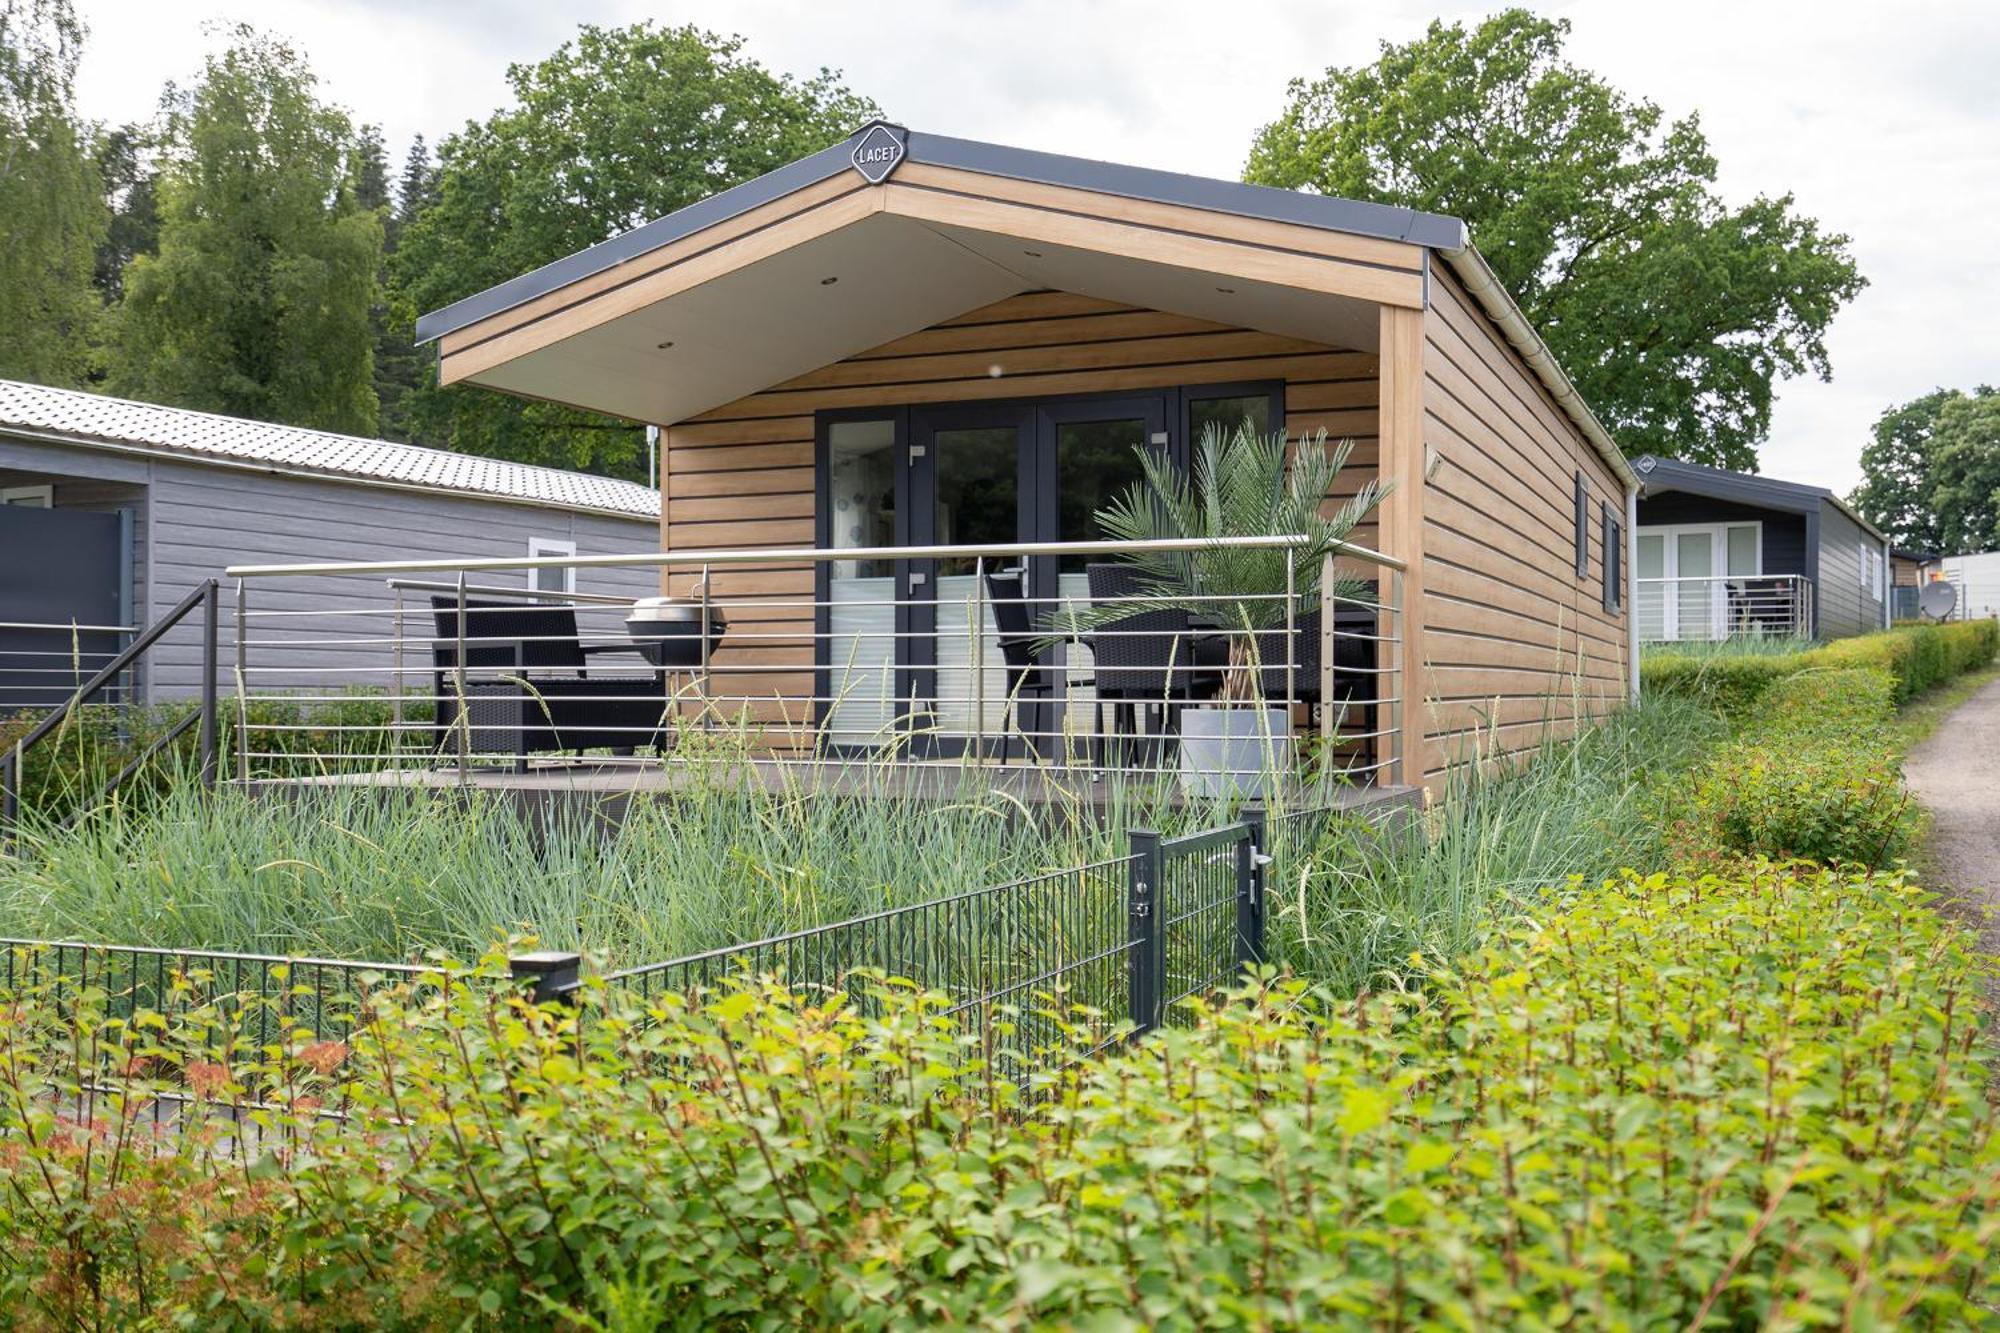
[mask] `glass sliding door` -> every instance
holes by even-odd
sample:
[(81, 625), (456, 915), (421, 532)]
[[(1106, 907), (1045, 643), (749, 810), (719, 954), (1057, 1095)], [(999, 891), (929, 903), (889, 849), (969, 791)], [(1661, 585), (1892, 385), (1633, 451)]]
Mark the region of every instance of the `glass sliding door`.
[[(894, 740), (899, 709), (898, 632), (904, 619), (897, 587), (897, 560), (873, 557), (833, 560), (826, 565), (826, 633), (820, 686), (823, 734), (827, 743), (840, 748), (873, 748)], [(901, 520), (907, 506), (897, 502), (903, 488), (897, 425), (893, 418), (831, 422), (827, 425), (825, 450), (827, 546), (848, 551), (904, 545)]]
[(1636, 537), (1636, 605), (1639, 633), (1642, 641), (1653, 642), (1671, 638), (1669, 604), (1665, 582), (1648, 582), (1666, 579), (1666, 537), (1663, 533), (1642, 531)]
[[(1165, 399), (1159, 395), (1047, 405), (1037, 413), (1040, 541), (1085, 542), (1109, 539), (1096, 520), (1099, 512), (1143, 481), (1142, 450), (1169, 458)], [(1053, 737), (1068, 730), (1081, 746), (1093, 727), (1095, 696), (1087, 682), (1093, 678), (1095, 661), (1088, 645), (1069, 642), (1052, 648), (1048, 654), (1062, 688), (1041, 728)], [(1044, 557), (1033, 563), (1031, 583), (1038, 620), (1056, 611), (1089, 606), (1088, 553)], [(1042, 747), (1059, 754), (1063, 746)]]
[(1677, 618), (1676, 639), (1711, 639), (1719, 637), (1722, 605), (1720, 582), (1716, 580), (1714, 533), (1708, 530), (1678, 531), (1674, 538), (1676, 569), (1675, 597)]
[[(1032, 540), (1034, 522), (1026, 482), (1032, 473), (1028, 408), (1002, 405), (919, 412), (913, 419), (911, 471), (914, 545), (993, 546)], [(1008, 732), (1009, 707), (1007, 673), (992, 613), (984, 594), (977, 594), (979, 556), (911, 561), (906, 593), (911, 615), (910, 661), (917, 705), (910, 725), (928, 736), (927, 750), (944, 754), (961, 753), (975, 736), (997, 740)]]

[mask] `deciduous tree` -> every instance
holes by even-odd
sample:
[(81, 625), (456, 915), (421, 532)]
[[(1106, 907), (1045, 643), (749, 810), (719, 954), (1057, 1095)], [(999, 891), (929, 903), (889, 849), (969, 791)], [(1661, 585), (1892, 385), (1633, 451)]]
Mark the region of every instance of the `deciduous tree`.
[(170, 91), (166, 109), (166, 144), (159, 186), (161, 225), (158, 255), (138, 255), (126, 269), (124, 302), (111, 326), (110, 377), (114, 392), (206, 410), (338, 431), (373, 434), (377, 420), (369, 313), (379, 287), (383, 221), (356, 201), (353, 185), (357, 140), (346, 114), (319, 99), (311, 69), (293, 48), (244, 26), (226, 51), (207, 60), (201, 80), (185, 94)]
[(1668, 123), (1657, 105), (1628, 95), (1562, 57), (1569, 24), (1513, 8), (1472, 26), (1437, 21), (1416, 41), (1384, 47), (1378, 61), (1291, 84), (1289, 106), (1254, 141), (1245, 176), (1254, 182), (1398, 204), (1457, 216), (1623, 448), (1735, 468), (1752, 468), (1768, 428), (1775, 379), (1831, 372), (1823, 336), (1832, 317), (1863, 285), (1843, 237), (1798, 212), (1788, 193), (1728, 206), (1715, 190), (1716, 164), (1696, 116)]
[(1948, 554), (2000, 550), (2000, 396), (1989, 389), (1974, 395), (1958, 395), (1941, 405), (1932, 436), (1929, 500), (1936, 517), (1940, 550)]
[[(876, 112), (873, 104), (847, 90), (832, 71), (801, 80), (772, 72), (744, 54), (741, 39), (644, 23), (617, 29), (587, 26), (542, 62), (509, 69), (514, 104), (442, 141), (434, 203), (419, 213), (402, 233), (391, 267), (394, 300), (405, 322), (824, 147)], [(407, 398), (409, 428), (418, 440), (455, 449), (638, 478), (644, 475), (642, 436), (636, 425), (551, 404), (520, 402), (485, 389), (426, 386)]]
[(95, 249), (106, 228), (106, 215), (87, 132), (74, 113), (73, 79), (85, 32), (67, 0), (0, 0), (0, 375), (66, 386), (81, 383), (88, 366), (91, 336), (99, 305), (92, 286)]
[(1850, 497), (1856, 509), (1902, 547), (1940, 554), (1957, 554), (2000, 547), (2000, 504), (1993, 493), (2000, 487), (2000, 391), (1981, 385), (1970, 394), (1940, 388), (1882, 413), (1860, 458), (1864, 479)]

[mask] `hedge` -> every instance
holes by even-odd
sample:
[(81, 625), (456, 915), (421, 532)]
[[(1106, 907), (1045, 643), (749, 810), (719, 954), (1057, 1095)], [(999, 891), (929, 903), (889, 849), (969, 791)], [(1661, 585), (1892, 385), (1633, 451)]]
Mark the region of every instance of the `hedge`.
[(1788, 654), (1699, 657), (1660, 652), (1647, 655), (1640, 664), (1642, 693), (1691, 697), (1733, 719), (1747, 719), (1760, 698), (1775, 682), (1802, 671), (1872, 667), (1888, 672), (1894, 681), (1898, 703), (1961, 674), (1989, 665), (2000, 647), (2000, 622), (1988, 620), (1912, 626), (1832, 642), (1800, 653)]
[[(16, 997), (0, 1026), (0, 1300), (18, 1327), (536, 1326), (746, 1328), (930, 1326), (1484, 1328), (1962, 1327), (1995, 1324), (1992, 1251), (2000, 1235), (2000, 1159), (1977, 1002), (1988, 971), (1904, 878), (1764, 869), (1736, 879), (1623, 878), (1572, 892), (1560, 911), (1435, 974), (1429, 990), (1334, 1002), (1289, 983), (1190, 1013), (1190, 1022), (1024, 1087), (1007, 1061), (941, 1015), (943, 1000), (885, 986), (879, 1013), (810, 1006), (769, 987), (651, 1008), (593, 992), (581, 1017), (468, 987), (383, 1002), (349, 1045), (293, 1039), (219, 1059), (191, 1041), (202, 1020), (134, 1031), (34, 992)], [(297, 1146), (247, 1164), (194, 1115), (153, 1138), (145, 1099), (161, 1078), (219, 1099), (257, 1081)], [(58, 1117), (85, 1079), (124, 1094), (87, 1133)], [(343, 1130), (313, 1114), (334, 1105), (353, 1118)]]
[(1872, 868), (1891, 864), (1907, 850), (1914, 824), (1895, 743), (1887, 730), (1895, 708), (1896, 680), (1876, 667), (1803, 672), (1777, 680), (1764, 691), (1755, 718), (1697, 768), (1686, 786), (1685, 813), (1673, 827), (1670, 842), (1677, 865), (1714, 867), (1745, 858), (1802, 859), (1830, 865), (1851, 864)]

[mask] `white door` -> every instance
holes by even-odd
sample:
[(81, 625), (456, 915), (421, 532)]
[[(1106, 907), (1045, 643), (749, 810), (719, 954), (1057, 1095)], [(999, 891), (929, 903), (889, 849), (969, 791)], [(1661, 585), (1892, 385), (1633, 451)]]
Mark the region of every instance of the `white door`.
[(1761, 575), (1761, 523), (1656, 526), (1641, 530), (1637, 537), (1637, 579), (1664, 581), (1639, 587), (1639, 632), (1645, 641), (1710, 640), (1725, 638), (1730, 633), (1730, 582)]

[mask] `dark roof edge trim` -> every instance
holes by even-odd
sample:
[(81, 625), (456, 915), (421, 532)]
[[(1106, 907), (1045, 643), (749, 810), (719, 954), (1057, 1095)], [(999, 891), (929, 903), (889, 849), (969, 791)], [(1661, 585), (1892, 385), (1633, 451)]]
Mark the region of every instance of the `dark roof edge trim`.
[(419, 317), (414, 340), (420, 345), (554, 290), (606, 270), (850, 169), (849, 157), (855, 136), (736, 186)]
[(1456, 218), (1409, 209), (915, 132), (873, 120), (846, 139), (819, 152), (418, 318), (415, 341), (424, 343), (642, 255), (847, 170), (859, 139), (879, 123), (904, 137), (906, 160), (1002, 177), (1449, 250), (1468, 245), (1466, 226)]
[(1792, 512), (1817, 512), (1822, 504), (1831, 504), (1874, 539), (1887, 542), (1887, 536), (1838, 494), (1827, 488), (1670, 459), (1653, 459), (1647, 482), (1657, 478), (1666, 483), (1660, 489), (1684, 491)]

